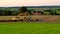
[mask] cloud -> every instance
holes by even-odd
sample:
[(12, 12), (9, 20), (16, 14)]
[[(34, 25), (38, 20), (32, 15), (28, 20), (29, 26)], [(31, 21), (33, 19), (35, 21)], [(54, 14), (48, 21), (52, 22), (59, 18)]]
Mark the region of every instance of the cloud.
[(0, 6), (35, 6), (48, 5), (60, 5), (60, 0), (0, 0)]

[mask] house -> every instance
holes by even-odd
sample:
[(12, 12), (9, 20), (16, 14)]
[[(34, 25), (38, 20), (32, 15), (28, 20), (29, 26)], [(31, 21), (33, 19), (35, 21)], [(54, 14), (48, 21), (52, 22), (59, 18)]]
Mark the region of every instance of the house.
[(43, 12), (39, 11), (33, 11), (32, 14), (35, 15), (43, 15)]

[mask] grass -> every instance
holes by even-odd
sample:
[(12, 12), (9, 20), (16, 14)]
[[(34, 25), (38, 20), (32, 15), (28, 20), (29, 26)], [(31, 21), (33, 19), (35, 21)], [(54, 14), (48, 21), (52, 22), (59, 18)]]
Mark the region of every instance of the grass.
[(32, 22), (30, 23), (26, 22), (22, 23), (24, 22), (13, 22), (12, 24), (12, 21), (9, 25), (9, 21), (8, 23), (0, 23), (0, 34), (60, 34), (60, 24), (56, 24), (55, 22), (55, 24), (51, 23), (44, 23)]

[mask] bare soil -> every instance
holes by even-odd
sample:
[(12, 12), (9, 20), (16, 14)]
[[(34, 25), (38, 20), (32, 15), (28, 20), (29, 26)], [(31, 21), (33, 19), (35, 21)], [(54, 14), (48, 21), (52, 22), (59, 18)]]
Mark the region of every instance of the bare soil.
[[(44, 22), (59, 22), (60, 20), (60, 16), (53, 16), (49, 15), (51, 16), (47, 15), (45, 16), (43, 15), (39, 15), (41, 16), (0, 16), (0, 20), (13, 20), (14, 17), (15, 19), (16, 20), (24, 19), (24, 17), (31, 17), (32, 20), (40, 20)], [(17, 19), (16, 17), (17, 17), (19, 18)]]

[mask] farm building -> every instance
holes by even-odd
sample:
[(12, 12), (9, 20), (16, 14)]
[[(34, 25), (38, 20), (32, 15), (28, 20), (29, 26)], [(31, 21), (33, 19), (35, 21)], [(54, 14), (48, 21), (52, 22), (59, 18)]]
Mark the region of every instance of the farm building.
[(32, 14), (35, 15), (43, 15), (43, 12), (39, 11), (32, 11)]

